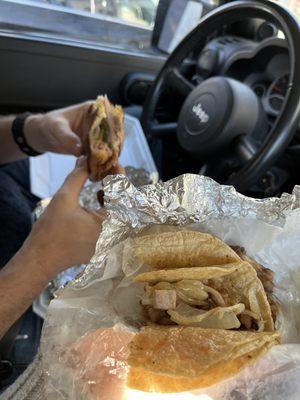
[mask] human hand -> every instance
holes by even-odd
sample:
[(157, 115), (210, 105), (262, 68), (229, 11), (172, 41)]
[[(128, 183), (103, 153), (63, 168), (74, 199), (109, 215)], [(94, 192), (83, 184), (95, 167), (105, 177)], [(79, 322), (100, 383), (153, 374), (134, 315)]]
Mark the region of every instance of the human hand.
[(30, 256), (41, 265), (41, 272), (50, 280), (58, 273), (67, 268), (75, 265), (88, 263), (94, 251), (96, 242), (100, 234), (102, 223), (106, 216), (105, 211), (102, 209), (97, 212), (90, 211), (83, 208), (78, 204), (78, 197), (88, 176), (87, 167), (85, 156), (78, 159), (76, 167), (66, 179), (60, 190), (56, 194), (40, 218), (34, 225), (32, 231), (22, 247), (21, 251)]
[(46, 151), (65, 154), (72, 154), (79, 157), (83, 152), (82, 144), (84, 132), (84, 120), (92, 101), (85, 101), (87, 102), (56, 110), (43, 114), (32, 115), (28, 117), (25, 122), (24, 131), (25, 136), (30, 146), (38, 152), (48, 152)]

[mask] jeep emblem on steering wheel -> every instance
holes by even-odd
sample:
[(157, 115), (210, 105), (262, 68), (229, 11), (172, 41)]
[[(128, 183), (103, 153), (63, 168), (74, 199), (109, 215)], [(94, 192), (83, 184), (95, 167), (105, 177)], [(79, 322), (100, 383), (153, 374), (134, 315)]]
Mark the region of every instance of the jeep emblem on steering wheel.
[(202, 105), (203, 104), (199, 103), (195, 105), (194, 105), (192, 109), (192, 111), (199, 119), (201, 123), (207, 123), (209, 120), (209, 116), (202, 107)]

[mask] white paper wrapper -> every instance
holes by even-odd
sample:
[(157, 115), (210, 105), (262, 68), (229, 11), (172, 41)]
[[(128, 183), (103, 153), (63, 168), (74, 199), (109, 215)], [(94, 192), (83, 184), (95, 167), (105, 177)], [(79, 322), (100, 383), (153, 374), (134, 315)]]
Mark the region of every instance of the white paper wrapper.
[[(44, 368), (47, 373), (46, 399), (98, 400), (123, 399), (198, 399), (207, 400), (282, 399), (295, 400), (300, 398), (300, 196), (300, 191), (297, 186), (291, 196), (286, 194), (279, 198), (256, 200), (240, 195), (231, 187), (219, 185), (210, 179), (193, 175), (185, 175), (168, 182), (136, 188), (124, 177), (110, 177), (105, 180), (104, 187), (109, 218), (104, 224), (102, 233), (98, 241), (95, 254), (83, 275), (58, 292), (57, 298), (52, 301), (45, 324), (41, 347)], [(132, 283), (130, 277), (142, 268), (130, 253), (130, 241), (133, 236), (146, 232), (185, 228), (194, 229), (212, 233), (231, 245), (243, 246), (249, 256), (275, 271), (276, 294), (281, 310), (277, 324), (284, 337), (283, 344), (273, 348), (253, 366), (245, 369), (238, 375), (209, 388), (187, 393), (162, 395), (134, 391), (125, 389), (127, 345), (139, 325), (141, 312), (139, 301), (141, 286)]]

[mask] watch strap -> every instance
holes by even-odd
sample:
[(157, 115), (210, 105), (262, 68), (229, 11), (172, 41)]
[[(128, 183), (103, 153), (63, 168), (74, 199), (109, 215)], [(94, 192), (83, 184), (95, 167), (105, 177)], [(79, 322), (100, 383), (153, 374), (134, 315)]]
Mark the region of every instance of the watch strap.
[(30, 113), (26, 113), (18, 115), (17, 115), (13, 121), (11, 131), (12, 129), (12, 133), (14, 140), (22, 152), (29, 156), (37, 156), (43, 154), (39, 152), (38, 152), (29, 145), (24, 134), (24, 127), (25, 121), (28, 116), (30, 116)]

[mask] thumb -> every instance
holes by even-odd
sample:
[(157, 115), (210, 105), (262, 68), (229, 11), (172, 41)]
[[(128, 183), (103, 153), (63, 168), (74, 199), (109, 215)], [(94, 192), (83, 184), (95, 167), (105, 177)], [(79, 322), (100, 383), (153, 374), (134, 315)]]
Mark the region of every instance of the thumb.
[(75, 168), (73, 170), (67, 177), (59, 192), (67, 193), (70, 200), (77, 204), (78, 198), (88, 177), (87, 161), (86, 157), (82, 156), (77, 159)]

